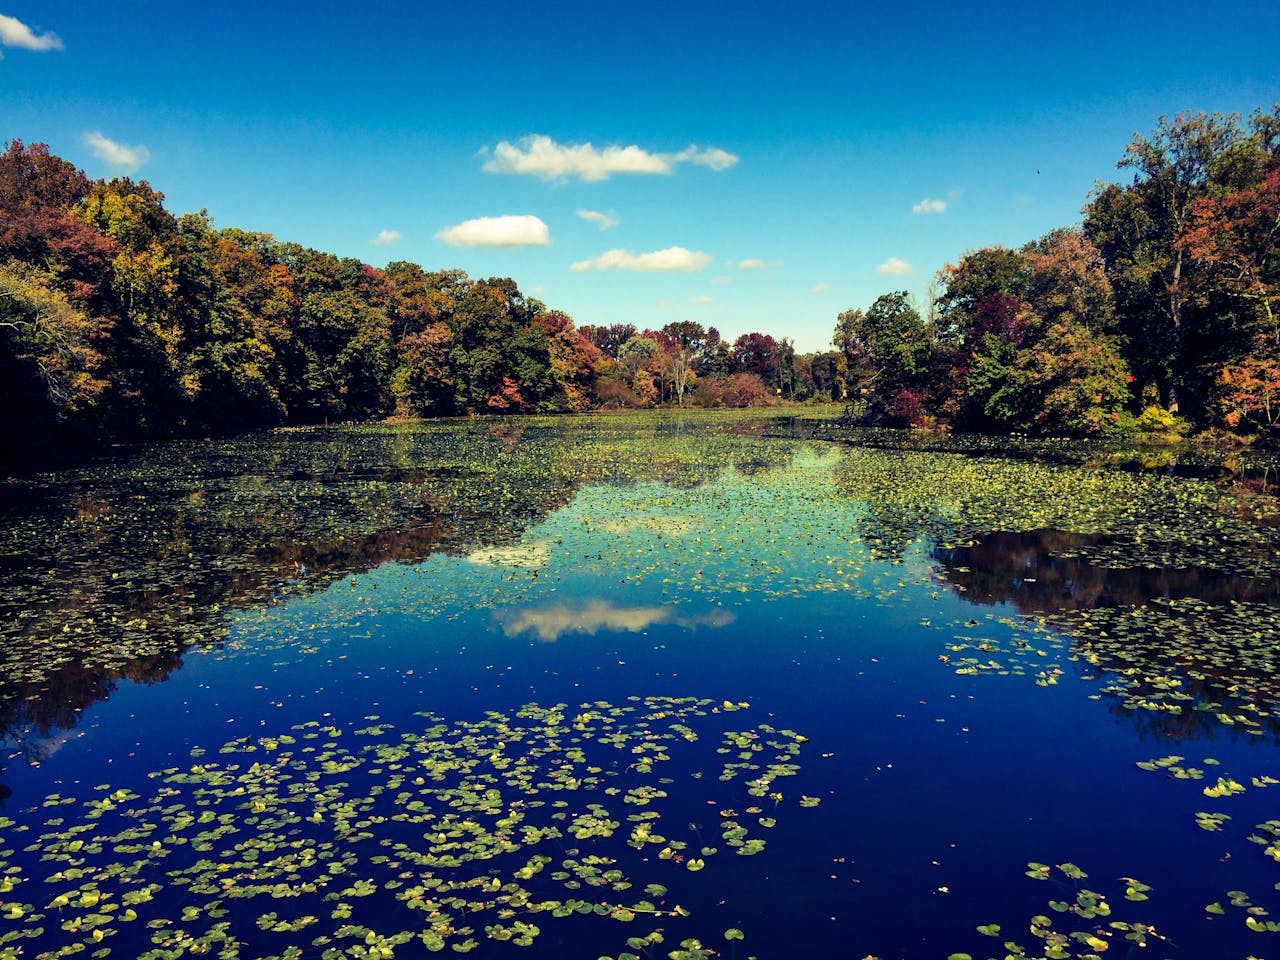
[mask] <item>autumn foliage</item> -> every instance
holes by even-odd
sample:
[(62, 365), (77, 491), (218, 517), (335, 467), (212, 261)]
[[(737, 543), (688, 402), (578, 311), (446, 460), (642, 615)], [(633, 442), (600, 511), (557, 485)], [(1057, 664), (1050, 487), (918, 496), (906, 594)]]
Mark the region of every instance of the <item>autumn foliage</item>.
[(838, 317), (833, 339), (846, 361), (851, 415), (864, 421), (904, 425), (936, 423), (973, 431), (1023, 431), (1083, 435), (1181, 422), (1275, 435), (1280, 409), (1280, 107), (1242, 123), (1237, 117), (1197, 114), (1162, 120), (1151, 137), (1136, 136), (1118, 165), (1134, 172), (1132, 183), (1103, 185), (1090, 197), (1081, 229), (1058, 229), (1018, 249), (996, 246), (970, 251), (938, 274), (939, 294), (921, 315), (904, 291), (882, 296), (867, 310), (848, 310)]

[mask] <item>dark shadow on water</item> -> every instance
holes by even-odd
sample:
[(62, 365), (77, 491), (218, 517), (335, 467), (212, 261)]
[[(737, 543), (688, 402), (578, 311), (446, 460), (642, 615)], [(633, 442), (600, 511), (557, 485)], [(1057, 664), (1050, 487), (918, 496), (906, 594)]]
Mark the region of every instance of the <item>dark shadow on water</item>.
[(972, 545), (934, 550), (942, 578), (968, 601), (983, 605), (1009, 603), (1022, 614), (1141, 605), (1156, 599), (1198, 598), (1209, 603), (1247, 602), (1280, 604), (1280, 578), (1247, 578), (1212, 570), (1168, 568), (1107, 568), (1072, 553), (1104, 543), (1100, 536), (1045, 529), (1021, 532), (993, 532), (977, 539)]

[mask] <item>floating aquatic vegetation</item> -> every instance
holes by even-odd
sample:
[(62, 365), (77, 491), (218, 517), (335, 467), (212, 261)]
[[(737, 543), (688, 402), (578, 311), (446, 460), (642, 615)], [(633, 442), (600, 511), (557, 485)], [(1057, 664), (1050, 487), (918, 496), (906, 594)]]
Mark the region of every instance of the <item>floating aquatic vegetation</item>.
[[(1026, 946), (1014, 938), (1002, 941), (1002, 959), (1044, 957), (1054, 960), (1099, 960), (1100, 955), (1113, 947), (1141, 948), (1165, 939), (1152, 925), (1139, 921), (1113, 918), (1113, 907), (1106, 894), (1084, 887), (1089, 874), (1073, 863), (1052, 866), (1031, 861), (1025, 875), (1056, 887), (1062, 897), (1048, 900), (1049, 913), (1033, 916), (1025, 927), (1021, 925), (1011, 928), (994, 923), (976, 926), (977, 932), (987, 938), (1000, 939), (1005, 929), (1028, 930), (1036, 940)], [(1124, 900), (1131, 902), (1146, 901), (1153, 888), (1133, 878), (1124, 877), (1119, 880), (1124, 886)], [(954, 958), (971, 954), (951, 954)]]
[[(421, 730), (400, 730), (372, 715), (356, 730), (309, 721), (278, 735), (231, 739), (212, 758), (201, 750), (191, 767), (157, 771), (149, 796), (103, 784), (87, 802), (55, 794), (44, 800), (45, 825), (0, 818), (0, 914), (17, 924), (0, 937), (0, 956), (36, 954), (48, 960), (88, 950), (101, 957), (112, 949), (151, 960), (215, 951), (231, 960), (251, 938), (256, 955), (290, 956), (305, 939), (321, 957), (387, 957), (414, 939), (430, 950), (468, 951), (485, 939), (527, 947), (557, 919), (591, 915), (628, 923), (643, 915), (673, 926), (690, 915), (675, 898), (681, 874), (710, 868), (718, 850), (704, 845), (691, 857), (687, 813), (709, 799), (747, 798), (796, 773), (804, 736), (764, 724), (743, 729), (730, 719), (747, 704), (655, 696), (625, 703), (529, 704), (512, 713), (450, 723), (423, 713)], [(766, 843), (737, 818), (722, 818), (724, 849), (757, 854)], [(726, 764), (702, 742), (709, 726), (730, 746), (749, 745), (750, 764)], [(39, 861), (45, 873), (13, 863), (17, 846)], [(701, 777), (698, 757), (721, 769), (719, 777)]]
[[(172, 443), (91, 467), (7, 481), (8, 564), (0, 570), (0, 723), (67, 727), (77, 707), (107, 694), (116, 679), (158, 680), (181, 663), (184, 650), (223, 643), (232, 610), (264, 610), (390, 560), (420, 564), (432, 557), (472, 557), (483, 568), (460, 584), (443, 577), (441, 593), (416, 584), (413, 608), (420, 613), (522, 603), (538, 577), (597, 572), (629, 584), (660, 583), (671, 601), (725, 601), (841, 592), (885, 602), (925, 584), (929, 551), (966, 545), (994, 531), (1058, 529), (1088, 538), (1057, 552), (1094, 567), (1196, 566), (1228, 575), (1275, 579), (1280, 558), (1274, 499), (1254, 497), (1244, 509), (1238, 496), (1203, 480), (1134, 474), (1093, 463), (1038, 462), (1016, 443), (964, 441), (962, 454), (915, 448), (899, 434), (896, 449), (842, 447), (788, 439), (813, 427), (754, 414), (692, 413), (518, 421), (491, 420), (316, 429), (221, 441)], [(1070, 444), (1035, 441), (1033, 456), (1070, 461)], [(882, 566), (915, 554), (920, 569), (892, 579)], [(318, 631), (306, 630), (288, 639), (314, 650)], [(368, 611), (387, 609), (393, 598), (368, 597)]]
[(1179, 728), (1210, 724), (1253, 736), (1277, 734), (1274, 714), (1280, 700), (1280, 623), (1273, 605), (1236, 602), (1218, 606), (1190, 598), (1182, 600), (1154, 600), (1145, 606), (1078, 611), (1052, 619), (1069, 632), (1081, 657), (1108, 676), (1101, 693), (1116, 698), (1124, 708), (1163, 717), (1166, 734), (1177, 737)]
[[(213, 649), (227, 639), (227, 617), (236, 611), (270, 609), (387, 562), (418, 563), (434, 555), (472, 556), (514, 576), (532, 573), (542, 564), (542, 548), (521, 535), (548, 512), (567, 503), (584, 483), (629, 484), (645, 478), (690, 488), (726, 471), (755, 472), (789, 460), (792, 447), (760, 437), (770, 418), (758, 415), (680, 413), (559, 419), (440, 421), (400, 426), (371, 425), (295, 430), (214, 441), (183, 441), (143, 448), (79, 468), (0, 480), (0, 552), (0, 728), (69, 727), (79, 709), (106, 695), (120, 678), (153, 683), (181, 665), (186, 649)], [(503, 584), (508, 599), (519, 593), (523, 580)]]

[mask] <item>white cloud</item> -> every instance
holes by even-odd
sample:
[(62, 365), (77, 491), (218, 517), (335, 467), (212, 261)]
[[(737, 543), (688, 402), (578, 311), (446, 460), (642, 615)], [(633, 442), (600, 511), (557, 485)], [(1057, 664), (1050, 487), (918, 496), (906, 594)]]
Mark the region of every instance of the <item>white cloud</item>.
[(434, 236), (453, 247), (495, 247), (502, 248), (545, 245), (550, 243), (549, 228), (539, 217), (530, 215), (508, 215), (473, 219), (441, 230)]
[(763, 269), (768, 266), (762, 259), (756, 258), (748, 258), (738, 262), (737, 266), (741, 269)]
[(705, 295), (696, 295), (698, 296), (691, 297), (688, 302), (694, 305), (705, 305), (713, 303), (714, 301), (712, 297)]
[(890, 257), (884, 262), (875, 267), (876, 272), (885, 275), (904, 275), (910, 273), (912, 269), (909, 263), (897, 257)]
[(712, 279), (710, 282), (717, 285), (731, 285), (734, 281), (732, 277), (726, 276), (721, 276)]
[(523, 137), (517, 144), (502, 140), (493, 150), (493, 154), (482, 166), (489, 173), (510, 173), (534, 176), (546, 180), (556, 180), (572, 177), (588, 182), (604, 180), (614, 174), (670, 174), (679, 163), (691, 162), (720, 172), (739, 162), (736, 156), (718, 148), (702, 149), (692, 146), (678, 153), (653, 153), (636, 145), (607, 147), (601, 150), (589, 143), (571, 145), (559, 144), (547, 136), (536, 134)]
[(13, 17), (0, 14), (0, 46), (25, 49), (35, 51), (63, 50), (63, 43), (56, 34), (50, 33), (38, 34), (25, 24)]
[(912, 207), (912, 213), (917, 215), (938, 214), (945, 212), (948, 206), (947, 201), (940, 199), (935, 199), (925, 198)]
[(84, 133), (82, 140), (98, 158), (110, 165), (126, 171), (133, 171), (151, 159), (150, 151), (143, 145), (128, 146), (118, 143), (106, 137), (99, 130)]
[(679, 246), (673, 246), (662, 250), (638, 254), (622, 249), (609, 250), (595, 258), (573, 263), (571, 269), (576, 272), (613, 270), (702, 272), (714, 259), (711, 255), (701, 252), (693, 252)]
[(739, 162), (738, 156), (718, 148), (700, 149), (693, 146), (673, 156), (674, 162), (682, 162), (686, 161), (709, 168), (714, 171), (719, 172), (730, 168)]
[(815, 295), (824, 293), (827, 289), (827, 284), (820, 282), (815, 284), (810, 288), (810, 292)]
[(596, 223), (602, 232), (618, 225), (620, 221), (614, 212), (604, 213), (597, 211), (586, 209), (578, 209), (577, 216), (589, 222)]
[(369, 242), (376, 246), (390, 246), (402, 239), (402, 235), (399, 231), (392, 229), (385, 229), (380, 231), (374, 239)]

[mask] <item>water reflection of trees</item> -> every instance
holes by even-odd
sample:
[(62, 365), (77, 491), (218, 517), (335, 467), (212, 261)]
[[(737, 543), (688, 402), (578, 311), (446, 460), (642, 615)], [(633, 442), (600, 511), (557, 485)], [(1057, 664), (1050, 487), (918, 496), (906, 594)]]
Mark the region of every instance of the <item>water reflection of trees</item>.
[(528, 526), (570, 501), (584, 483), (657, 480), (692, 488), (730, 467), (748, 473), (776, 466), (791, 452), (784, 445), (756, 442), (767, 423), (743, 420), (718, 428), (704, 419), (679, 416), (641, 422), (632, 417), (568, 422), (481, 420), (408, 426), (287, 431), (211, 442), (179, 442), (140, 448), (90, 466), (5, 481), (0, 487), (0, 526), (12, 533), (0, 563), (0, 731), (24, 757), (37, 761), (62, 743), (88, 705), (110, 696), (119, 680), (155, 684), (180, 667), (188, 647), (221, 643), (230, 611), (280, 603), (388, 562), (418, 563), (435, 553), (457, 555), (514, 542)]
[(1214, 570), (1187, 568), (1106, 567), (1071, 553), (1103, 542), (1102, 536), (1043, 529), (1020, 532), (994, 532), (978, 538), (972, 544), (934, 550), (942, 578), (972, 602), (985, 605), (1010, 602), (1019, 613), (1043, 613), (1108, 606), (1138, 606), (1157, 598), (1170, 599), (1196, 597), (1211, 603), (1242, 601), (1280, 603), (1280, 577), (1246, 578)]
[[(1109, 568), (1070, 553), (1099, 543), (1102, 537), (1051, 530), (991, 533), (966, 546), (935, 549), (939, 578), (970, 602), (985, 605), (1010, 604), (1020, 614), (1045, 616), (1069, 637), (1083, 664), (1125, 680), (1108, 688), (1109, 710), (1134, 722), (1143, 735), (1178, 740), (1203, 739), (1235, 734), (1243, 729), (1221, 718), (1261, 713), (1258, 728), (1264, 741), (1280, 740), (1280, 723), (1270, 714), (1280, 702), (1280, 676), (1275, 659), (1280, 640), (1280, 577), (1248, 578), (1207, 569)], [(1170, 678), (1176, 680), (1180, 710), (1166, 710)], [(1158, 704), (1156, 708), (1134, 707), (1141, 702)]]

